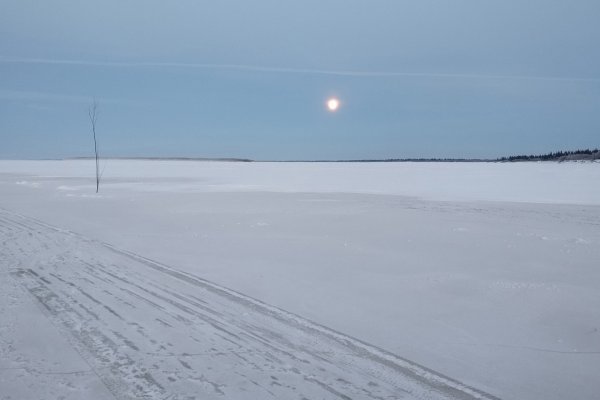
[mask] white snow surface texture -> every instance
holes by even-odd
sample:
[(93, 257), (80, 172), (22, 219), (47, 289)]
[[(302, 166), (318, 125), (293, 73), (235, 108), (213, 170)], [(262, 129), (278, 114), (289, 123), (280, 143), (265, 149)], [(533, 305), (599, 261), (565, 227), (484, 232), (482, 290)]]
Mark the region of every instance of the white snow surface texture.
[(93, 160), (0, 162), (0, 399), (258, 398), (299, 399), (421, 398), (597, 399), (600, 383), (600, 163), (259, 163), (135, 160), (106, 160), (99, 194), (95, 193)]

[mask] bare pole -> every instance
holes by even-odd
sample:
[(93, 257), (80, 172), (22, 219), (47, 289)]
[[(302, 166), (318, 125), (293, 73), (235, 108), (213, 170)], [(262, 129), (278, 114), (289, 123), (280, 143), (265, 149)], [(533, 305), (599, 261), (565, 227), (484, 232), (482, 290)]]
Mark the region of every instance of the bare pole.
[(92, 127), (92, 131), (93, 135), (95, 156), (96, 174), (96, 193), (100, 192), (99, 191), (100, 176), (99, 163), (99, 158), (97, 142), (96, 133), (97, 109), (97, 103), (95, 98), (92, 104), (88, 109), (88, 113)]

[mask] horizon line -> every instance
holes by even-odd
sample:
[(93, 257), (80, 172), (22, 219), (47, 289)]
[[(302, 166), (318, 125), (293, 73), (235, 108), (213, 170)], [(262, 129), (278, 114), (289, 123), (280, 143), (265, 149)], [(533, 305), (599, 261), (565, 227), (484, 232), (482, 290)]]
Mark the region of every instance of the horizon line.
[[(584, 151), (589, 151), (593, 154), (600, 152), (600, 148), (587, 149), (569, 150), (562, 150), (541, 154), (517, 154), (509, 156), (489, 157), (406, 157), (398, 158), (394, 157), (382, 158), (329, 159), (254, 159), (243, 157), (197, 157), (175, 156), (111, 156), (101, 157), (102, 160), (115, 160), (178, 161), (201, 161), (224, 162), (279, 162), (283, 163), (294, 162), (301, 163), (338, 162), (342, 163), (353, 162), (493, 162), (516, 161), (559, 161), (557, 160), (542, 160), (518, 159), (522, 157), (531, 158), (539, 158), (560, 152), (569, 153), (564, 156), (585, 154)], [(18, 158), (8, 158), (0, 157), (0, 161), (50, 161), (93, 160), (95, 156), (69, 156), (65, 157)], [(598, 161), (597, 159), (583, 160), (564, 160), (567, 161)], [(516, 160), (509, 160), (514, 157)]]

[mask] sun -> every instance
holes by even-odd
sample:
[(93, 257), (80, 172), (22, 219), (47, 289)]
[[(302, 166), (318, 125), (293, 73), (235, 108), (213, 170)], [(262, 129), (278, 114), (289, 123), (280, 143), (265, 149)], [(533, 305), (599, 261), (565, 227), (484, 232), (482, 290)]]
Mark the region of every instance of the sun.
[(340, 101), (336, 98), (331, 98), (327, 100), (327, 108), (330, 112), (334, 112), (338, 110), (340, 105)]

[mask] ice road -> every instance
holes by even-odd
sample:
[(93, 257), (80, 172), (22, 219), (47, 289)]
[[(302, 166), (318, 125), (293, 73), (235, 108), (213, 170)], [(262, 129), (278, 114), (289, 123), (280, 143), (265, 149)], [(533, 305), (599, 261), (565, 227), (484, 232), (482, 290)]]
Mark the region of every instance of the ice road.
[[(3, 209), (0, 213), (0, 231), (2, 276), (1, 293), (8, 301), (3, 301), (3, 330), (0, 351), (2, 399), (49, 398), (140, 399), (204, 399), (215, 398), (242, 399), (493, 399), (490, 395), (353, 338), (210, 282), (143, 257)], [(44, 346), (55, 347), (54, 363), (50, 364), (35, 351)], [(27, 291), (37, 302), (44, 323), (22, 296)], [(27, 330), (34, 328), (58, 337), (46, 342)], [(34, 321), (18, 321), (28, 314)]]

